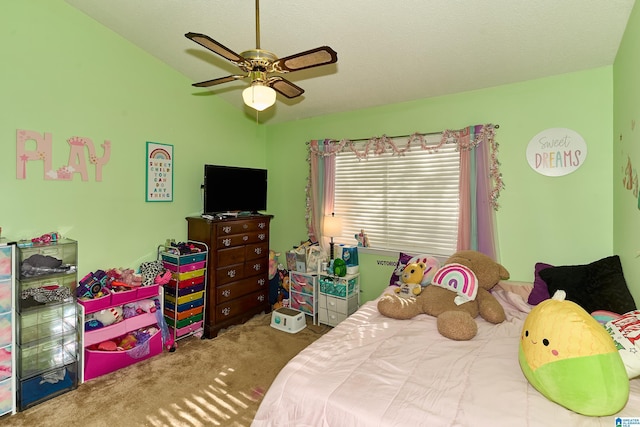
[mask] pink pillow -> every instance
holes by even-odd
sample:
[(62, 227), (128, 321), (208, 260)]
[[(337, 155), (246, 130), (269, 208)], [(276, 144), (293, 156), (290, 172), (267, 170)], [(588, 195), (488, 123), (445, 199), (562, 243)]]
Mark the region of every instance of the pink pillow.
[(554, 266), (544, 263), (535, 263), (535, 270), (534, 285), (532, 290), (527, 301), (530, 305), (536, 305), (545, 300), (550, 298), (549, 291), (547, 285), (544, 281), (540, 276), (540, 271)]

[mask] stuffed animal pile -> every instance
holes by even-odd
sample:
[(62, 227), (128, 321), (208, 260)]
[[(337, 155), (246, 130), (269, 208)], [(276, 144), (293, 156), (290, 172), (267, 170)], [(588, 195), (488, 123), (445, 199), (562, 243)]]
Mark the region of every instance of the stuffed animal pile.
[(150, 286), (156, 284), (164, 285), (169, 282), (172, 276), (170, 271), (166, 270), (160, 260), (141, 263), (139, 273), (130, 268), (113, 268), (106, 270), (97, 270), (86, 275), (79, 281), (79, 285), (76, 291), (78, 299), (85, 300), (99, 298), (114, 292), (120, 292), (127, 291), (142, 286)]
[[(380, 313), (388, 317), (398, 319), (410, 319), (422, 313), (437, 317), (437, 328), (441, 335), (453, 340), (470, 340), (478, 333), (475, 318), (479, 315), (490, 323), (498, 324), (505, 320), (504, 309), (489, 291), (501, 280), (509, 279), (509, 272), (500, 264), (480, 252), (469, 250), (454, 253), (435, 274), (432, 284), (423, 287), (418, 295), (405, 298), (395, 295), (387, 294), (380, 298), (377, 306)], [(458, 285), (457, 289), (452, 289), (451, 283)], [(444, 274), (439, 275), (444, 270)]]

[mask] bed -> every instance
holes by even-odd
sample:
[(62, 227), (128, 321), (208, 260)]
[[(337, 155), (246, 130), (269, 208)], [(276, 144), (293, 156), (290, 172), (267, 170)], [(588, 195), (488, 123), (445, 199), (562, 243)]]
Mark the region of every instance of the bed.
[(497, 286), (492, 292), (506, 311), (506, 321), (495, 326), (478, 317), (478, 335), (470, 341), (453, 341), (443, 337), (437, 331), (435, 318), (422, 314), (410, 320), (397, 320), (382, 316), (377, 309), (377, 300), (365, 303), (358, 311), (301, 352), (280, 372), (263, 399), (251, 426), (466, 426), (616, 426), (617, 417), (640, 419), (640, 377), (630, 381), (630, 396), (625, 408), (614, 416), (590, 417), (577, 414), (547, 399), (529, 384), (518, 363), (518, 346), (523, 323), (531, 308), (521, 294)]

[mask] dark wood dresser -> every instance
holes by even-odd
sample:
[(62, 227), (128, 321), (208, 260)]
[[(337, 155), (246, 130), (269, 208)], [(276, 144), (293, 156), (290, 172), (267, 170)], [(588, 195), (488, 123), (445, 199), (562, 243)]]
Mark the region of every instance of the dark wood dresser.
[(198, 217), (188, 217), (188, 239), (207, 243), (210, 251), (208, 260), (206, 300), (204, 327), (204, 335), (208, 338), (214, 338), (220, 329), (246, 321), (256, 314), (270, 311), (268, 296), (269, 227), (272, 215), (257, 215), (233, 218), (213, 219)]

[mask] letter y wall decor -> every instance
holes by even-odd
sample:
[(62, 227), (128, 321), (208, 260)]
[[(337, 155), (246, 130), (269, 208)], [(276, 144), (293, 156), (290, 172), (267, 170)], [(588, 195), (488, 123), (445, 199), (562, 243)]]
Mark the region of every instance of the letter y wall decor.
[(89, 181), (88, 163), (95, 166), (95, 181), (102, 181), (102, 169), (110, 159), (111, 143), (107, 139), (101, 145), (103, 152), (102, 156), (98, 158), (93, 141), (89, 138), (75, 136), (66, 140), (69, 146), (69, 159), (67, 165), (62, 165), (54, 170), (52, 163), (52, 136), (49, 132), (44, 134), (34, 131), (18, 129), (16, 137), (16, 179), (27, 179), (27, 162), (43, 162), (43, 179), (48, 180), (58, 180), (71, 181), (76, 173), (80, 175), (83, 181)]

